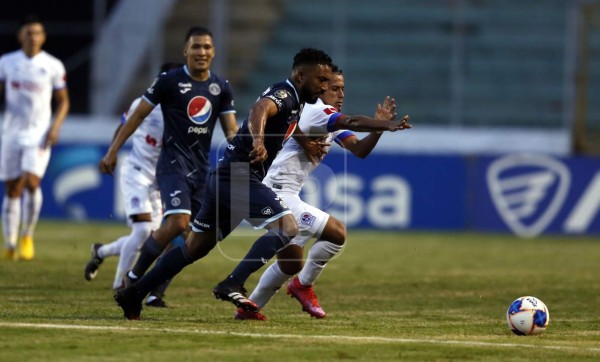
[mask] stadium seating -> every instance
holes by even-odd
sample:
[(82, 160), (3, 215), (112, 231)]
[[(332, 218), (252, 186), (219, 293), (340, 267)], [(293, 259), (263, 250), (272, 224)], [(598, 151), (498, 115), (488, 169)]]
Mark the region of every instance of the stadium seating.
[(564, 107), (563, 101), (566, 16), (567, 5), (561, 0), (535, 1), (518, 0), (465, 2), (461, 12), (452, 6), (461, 2), (387, 0), (322, 2), (317, 0), (297, 1), (285, 0), (283, 12), (259, 58), (258, 66), (247, 79), (247, 86), (238, 93), (238, 105), (246, 109), (266, 86), (289, 73), (293, 54), (302, 46), (320, 47), (327, 51), (344, 70), (347, 83), (347, 102), (345, 110), (349, 113), (369, 113), (386, 94), (397, 98), (402, 113), (410, 113), (416, 122), (430, 124), (452, 124), (474, 126), (516, 126), (554, 128), (563, 127)]

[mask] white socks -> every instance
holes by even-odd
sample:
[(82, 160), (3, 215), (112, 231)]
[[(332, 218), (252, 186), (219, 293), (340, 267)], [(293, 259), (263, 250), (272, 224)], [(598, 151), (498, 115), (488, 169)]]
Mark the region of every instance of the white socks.
[(42, 189), (38, 187), (32, 194), (26, 189), (23, 193), (22, 225), (22, 235), (27, 236), (33, 236), (34, 229), (38, 222), (43, 200)]
[[(298, 275), (299, 280), (302, 285), (307, 286), (312, 285), (325, 267), (326, 263), (341, 251), (343, 247), (327, 241), (319, 240), (310, 248), (306, 262), (303, 268)], [(255, 289), (249, 297), (255, 303), (262, 309), (279, 290), (284, 283), (292, 277), (282, 272), (277, 262), (275, 262), (268, 267), (262, 275)]]
[(121, 286), (123, 277), (127, 271), (131, 270), (137, 258), (140, 249), (144, 242), (151, 234), (153, 227), (153, 222), (134, 222), (131, 226), (132, 230), (130, 234), (123, 243), (120, 250), (120, 256), (113, 284), (113, 289), (119, 288)]
[(5, 247), (8, 249), (15, 249), (17, 244), (19, 227), (21, 216), (21, 198), (10, 198), (6, 195), (4, 195), (2, 205), (2, 225)]
[(291, 278), (291, 275), (284, 274), (280, 269), (278, 263), (276, 262), (269, 266), (262, 275), (257, 286), (248, 298), (254, 302), (262, 309), (277, 292), (285, 282)]
[(298, 275), (299, 280), (302, 285), (307, 286), (313, 285), (315, 281), (321, 273), (329, 260), (330, 260), (342, 250), (343, 246), (338, 245), (325, 240), (318, 240), (309, 250), (306, 262), (303, 268)]
[(122, 236), (116, 240), (108, 244), (103, 245), (98, 249), (97, 253), (100, 258), (105, 258), (109, 256), (112, 256), (119, 255), (121, 250), (122, 245), (124, 244), (129, 237), (129, 235), (125, 236)]

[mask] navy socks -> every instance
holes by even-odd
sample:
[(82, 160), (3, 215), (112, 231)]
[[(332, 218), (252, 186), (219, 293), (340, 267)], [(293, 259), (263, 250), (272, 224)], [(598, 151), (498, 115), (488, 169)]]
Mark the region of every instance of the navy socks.
[(192, 264), (194, 260), (189, 256), (185, 243), (182, 246), (172, 249), (161, 257), (160, 261), (142, 278), (133, 285), (143, 297), (156, 287), (171, 279), (176, 275), (184, 268), (188, 265)]
[(279, 250), (290, 242), (291, 237), (281, 234), (280, 230), (269, 230), (269, 231), (256, 240), (249, 251), (241, 262), (237, 266), (228, 278), (244, 286), (244, 284), (251, 274), (258, 270), (268, 262), (277, 252)]

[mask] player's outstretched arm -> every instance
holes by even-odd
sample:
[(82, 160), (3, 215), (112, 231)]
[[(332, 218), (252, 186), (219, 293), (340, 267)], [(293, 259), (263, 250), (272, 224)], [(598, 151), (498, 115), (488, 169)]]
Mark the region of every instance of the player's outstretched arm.
[(111, 144), (107, 152), (99, 164), (99, 169), (101, 173), (107, 173), (112, 175), (117, 163), (117, 154), (121, 147), (140, 125), (145, 117), (148, 116), (155, 107), (152, 105), (142, 98), (142, 99), (132, 114), (128, 118), (124, 125), (119, 130)]
[[(348, 137), (341, 141), (343, 147), (347, 149), (356, 156), (360, 158), (366, 158), (372, 151), (381, 137), (383, 131), (375, 131), (377, 132), (372, 132), (367, 136), (361, 139), (355, 137)], [(388, 97), (385, 98), (383, 103), (376, 106), (374, 118), (380, 120), (392, 120), (396, 115), (395, 111), (396, 107), (395, 100)], [(407, 115), (406, 117), (405, 123), (409, 121)]]
[(346, 129), (358, 132), (379, 132), (388, 131), (392, 132), (412, 128), (412, 125), (408, 124), (409, 118), (408, 114), (400, 120), (393, 120), (389, 121), (379, 120), (365, 116), (355, 115), (357, 116), (345, 116), (339, 117), (334, 126), (334, 130)]
[(376, 118), (372, 118), (360, 115), (351, 116), (345, 115), (338, 117), (333, 127), (334, 130), (346, 129), (358, 132), (378, 132), (389, 131), (394, 132), (400, 130), (407, 129), (412, 127), (408, 122), (409, 116), (407, 115), (398, 121), (394, 120), (396, 116), (394, 99), (386, 98), (383, 106), (378, 106), (376, 114)]

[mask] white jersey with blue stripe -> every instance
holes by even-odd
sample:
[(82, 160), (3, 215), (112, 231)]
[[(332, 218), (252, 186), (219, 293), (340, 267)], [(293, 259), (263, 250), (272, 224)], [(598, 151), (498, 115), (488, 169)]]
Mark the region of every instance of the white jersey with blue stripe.
[[(310, 162), (307, 157), (301, 145), (291, 136), (276, 157), (263, 181), (264, 184), (276, 190), (281, 190), (299, 193), (308, 176), (318, 165)], [(333, 126), (338, 118), (343, 115), (339, 112), (334, 107), (324, 104), (320, 98), (313, 104), (306, 103), (299, 119), (298, 126), (303, 133), (312, 137), (323, 137), (329, 144), (332, 140), (339, 144), (346, 137), (354, 136), (353, 132), (346, 130), (333, 131)]]

